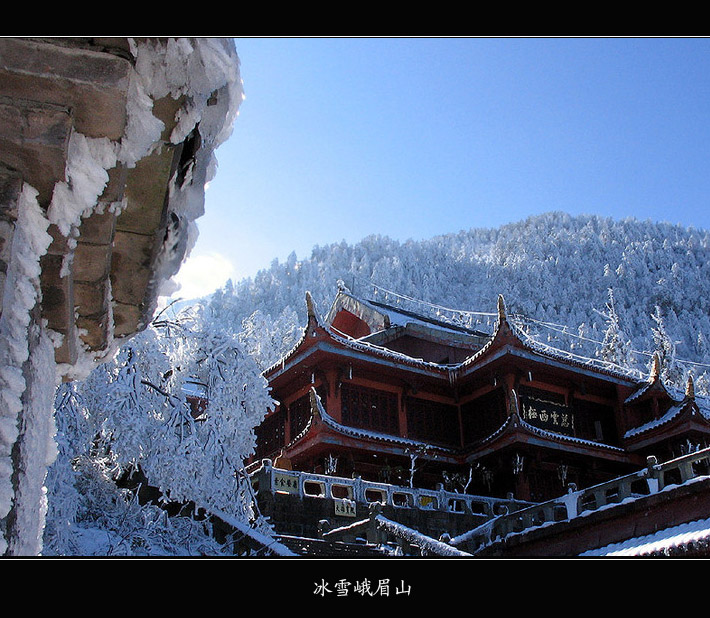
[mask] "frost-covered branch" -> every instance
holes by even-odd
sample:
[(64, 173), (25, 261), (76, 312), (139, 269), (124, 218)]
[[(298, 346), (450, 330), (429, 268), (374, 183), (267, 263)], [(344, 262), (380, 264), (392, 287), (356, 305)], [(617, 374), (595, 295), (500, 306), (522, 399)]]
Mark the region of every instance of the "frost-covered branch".
[[(255, 510), (252, 489), (247, 477), (240, 473), (244, 461), (253, 451), (255, 444), (254, 430), (273, 403), (257, 364), (244, 350), (238, 337), (216, 312), (202, 306), (177, 317), (168, 324), (164, 318), (133, 339), (114, 359), (91, 374), (85, 383), (76, 383), (57, 399), (57, 415), (63, 417), (80, 409), (87, 420), (86, 428), (64, 425), (66, 432), (87, 430), (95, 434), (92, 439), (72, 440), (76, 450), (69, 458), (103, 469), (108, 483), (123, 471), (139, 470), (147, 483), (171, 502), (200, 504), (201, 508), (227, 513), (233, 520), (268, 531)], [(207, 386), (208, 405), (197, 421), (186, 397), (185, 383), (194, 379)], [(104, 445), (100, 451), (94, 447), (99, 444)]]

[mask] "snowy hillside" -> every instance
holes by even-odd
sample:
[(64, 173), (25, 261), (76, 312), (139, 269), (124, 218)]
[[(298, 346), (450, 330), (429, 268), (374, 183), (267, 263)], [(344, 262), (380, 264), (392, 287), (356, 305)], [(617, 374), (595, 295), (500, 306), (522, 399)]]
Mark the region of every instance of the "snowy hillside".
[[(325, 315), (335, 294), (338, 279), (359, 295), (372, 296), (376, 284), (380, 300), (398, 301), (395, 293), (451, 309), (494, 313), (497, 294), (503, 294), (511, 311), (525, 315), (536, 336), (549, 344), (591, 355), (604, 338), (610, 288), (621, 328), (637, 353), (632, 360), (644, 371), (651, 356), (642, 353), (656, 350), (652, 332), (659, 326), (651, 317), (657, 307), (678, 359), (692, 361), (682, 366), (699, 377), (709, 368), (710, 312), (710, 233), (662, 223), (549, 213), (494, 229), (474, 229), (421, 241), (400, 242), (373, 235), (354, 245), (343, 243), (315, 247), (310, 258), (299, 259), (293, 254), (284, 262), (277, 261), (254, 277), (224, 287), (212, 300), (231, 316), (234, 325), (249, 317), (247, 325), (257, 330), (272, 324), (271, 342), (257, 351), (267, 363), (292, 344), (305, 322), (305, 290), (311, 290), (320, 313)], [(560, 335), (565, 326), (571, 336)]]

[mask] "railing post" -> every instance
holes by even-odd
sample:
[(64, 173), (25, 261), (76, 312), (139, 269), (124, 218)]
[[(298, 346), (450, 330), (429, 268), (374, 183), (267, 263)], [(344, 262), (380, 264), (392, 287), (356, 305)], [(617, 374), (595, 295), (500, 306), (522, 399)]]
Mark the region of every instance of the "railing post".
[(645, 471), (648, 488), (651, 494), (656, 493), (663, 489), (663, 481), (662, 474), (660, 474), (660, 468), (657, 463), (657, 459), (654, 455), (647, 456), (647, 466)]
[(606, 505), (607, 501), (606, 492), (602, 489), (603, 490), (598, 490), (593, 493), (595, 500), (595, 510), (600, 508)]
[(438, 510), (446, 511), (448, 508), (448, 502), (445, 494), (446, 494), (443, 483), (439, 483), (436, 485), (436, 489), (438, 492)]
[(330, 522), (326, 519), (321, 519), (323, 520), (319, 520), (317, 528), (318, 538), (323, 538), (325, 534), (331, 530), (332, 526)]
[(273, 479), (273, 471), (272, 460), (268, 459), (262, 459), (262, 472), (265, 479), (268, 479), (268, 487), (270, 492), (274, 492)]
[(618, 492), (619, 502), (623, 501), (631, 496), (631, 483), (628, 479), (624, 479), (619, 482), (618, 487)]
[(575, 483), (570, 483), (568, 486), (568, 492), (562, 499), (567, 511), (567, 518), (572, 519), (577, 516), (578, 512), (578, 497), (577, 488)]
[(692, 461), (684, 461), (679, 464), (679, 468), (681, 476), (681, 483), (682, 483), (693, 478), (694, 474), (692, 465)]
[(360, 477), (356, 477), (353, 481), (353, 498), (355, 501), (366, 502), (365, 495), (365, 485)]
[(369, 520), (366, 534), (368, 543), (375, 545), (377, 545), (386, 540), (382, 538), (384, 536), (379, 529), (377, 518), (382, 513), (382, 504), (378, 502), (374, 502), (369, 505)]
[(547, 503), (543, 505), (542, 510), (544, 523), (550, 522), (554, 522), (554, 507), (551, 503)]

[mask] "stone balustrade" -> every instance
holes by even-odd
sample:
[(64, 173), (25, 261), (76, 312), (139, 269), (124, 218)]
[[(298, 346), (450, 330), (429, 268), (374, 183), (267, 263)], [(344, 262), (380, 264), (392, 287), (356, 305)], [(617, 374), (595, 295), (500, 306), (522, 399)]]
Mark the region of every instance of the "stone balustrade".
[(647, 466), (641, 470), (579, 491), (572, 484), (567, 494), (546, 502), (534, 505), (493, 518), (474, 529), (451, 540), (452, 545), (466, 547), (468, 551), (475, 552), (481, 548), (506, 537), (536, 527), (548, 525), (582, 516), (592, 511), (608, 508), (620, 503), (657, 493), (665, 488), (686, 483), (698, 478), (707, 477), (710, 473), (710, 449), (703, 449), (661, 464), (652, 456), (647, 458)]
[(323, 498), (363, 504), (380, 504), (393, 507), (475, 515), (491, 518), (529, 506), (531, 503), (508, 498), (498, 498), (457, 493), (444, 490), (442, 486), (434, 490), (399, 486), (363, 480), (359, 478), (352, 479), (274, 468), (270, 459), (265, 459), (248, 471), (254, 484), (259, 490), (295, 494), (302, 498)]

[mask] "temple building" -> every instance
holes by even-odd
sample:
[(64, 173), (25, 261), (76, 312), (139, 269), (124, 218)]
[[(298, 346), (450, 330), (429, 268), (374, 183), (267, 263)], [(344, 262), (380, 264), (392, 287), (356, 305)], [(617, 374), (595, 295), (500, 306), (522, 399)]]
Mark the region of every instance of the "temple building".
[(492, 332), (485, 332), (357, 296), (341, 286), (326, 318), (319, 318), (307, 293), (308, 322), (296, 347), (264, 373), (279, 404), (257, 429), (257, 448), (254, 460), (271, 459), (275, 468), (422, 488), (439, 488), (482, 496), (511, 497), (521, 501), (542, 502), (564, 494), (569, 487), (589, 487), (644, 468), (649, 455), (663, 461), (710, 443), (710, 410), (696, 399), (690, 379), (685, 393), (676, 394), (662, 383), (657, 355), (647, 379), (610, 364), (585, 360), (535, 342), (507, 314), (503, 298), (499, 296)]

